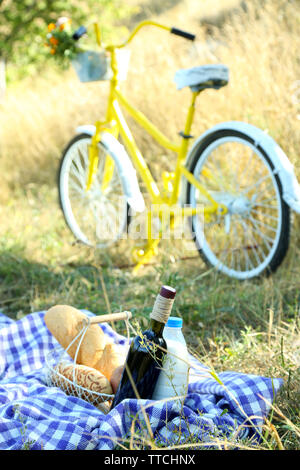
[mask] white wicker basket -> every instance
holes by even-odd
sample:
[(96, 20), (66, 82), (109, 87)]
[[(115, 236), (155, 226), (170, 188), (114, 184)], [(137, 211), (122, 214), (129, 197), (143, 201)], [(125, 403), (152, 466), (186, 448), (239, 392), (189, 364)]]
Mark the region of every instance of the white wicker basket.
[[(74, 369), (74, 375), (72, 381), (60, 373), (58, 369), (59, 364), (62, 362), (62, 357), (57, 361), (57, 355), (61, 352), (61, 348), (56, 348), (50, 352), (46, 358), (46, 382), (49, 387), (58, 387), (68, 395), (74, 396), (82, 399), (105, 412), (109, 411), (110, 402), (114, 396), (113, 394), (110, 395), (89, 390), (79, 385), (76, 381), (75, 368)], [(68, 358), (68, 363), (76, 365), (69, 356)]]
[[(88, 51), (83, 51), (78, 53), (75, 59), (72, 60), (72, 64), (80, 81), (82, 82), (103, 81), (112, 79), (113, 73), (111, 67), (111, 60), (109, 55), (104, 51), (94, 51), (90, 50)], [(117, 50), (116, 53), (116, 57), (118, 68), (118, 80), (126, 80), (130, 56), (130, 51), (126, 50), (121, 51)]]
[(77, 53), (76, 58), (72, 60), (72, 64), (76, 72), (78, 77), (81, 82), (87, 82), (103, 80), (109, 80), (112, 76), (112, 71), (110, 67), (110, 58), (105, 52), (87, 51)]
[[(57, 387), (69, 395), (71, 395), (82, 399), (104, 412), (108, 412), (114, 395), (112, 394), (99, 393), (83, 387), (77, 383), (76, 379), (75, 366), (73, 370), (73, 380), (70, 380), (59, 372), (58, 368), (60, 364), (67, 362), (76, 366), (78, 352), (85, 334), (91, 323), (98, 323), (106, 321), (111, 321), (124, 319), (128, 330), (128, 322), (131, 317), (131, 312), (122, 312), (113, 314), (94, 317), (87, 317), (86, 321), (77, 336), (72, 341), (65, 350), (60, 345), (50, 351), (46, 357), (46, 381), (48, 386)], [(78, 339), (78, 343), (73, 362), (67, 351), (71, 346)]]

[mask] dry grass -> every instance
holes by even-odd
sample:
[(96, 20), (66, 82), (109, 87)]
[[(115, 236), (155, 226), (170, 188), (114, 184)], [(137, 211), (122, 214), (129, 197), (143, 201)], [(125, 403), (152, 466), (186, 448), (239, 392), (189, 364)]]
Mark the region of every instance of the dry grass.
[[(196, 137), (209, 127), (221, 121), (232, 120), (247, 121), (268, 131), (282, 147), (294, 164), (298, 178), (297, 152), (300, 142), (297, 80), (300, 76), (300, 67), (298, 58), (299, 42), (299, 6), (298, 2), (268, 1), (262, 8), (259, 2), (246, 1), (247, 11), (239, 9), (230, 16), (219, 15), (219, 20), (208, 17), (207, 12), (231, 11), (231, 7), (241, 2), (215, 1), (210, 11), (207, 0), (200, 3), (194, 0), (173, 2), (173, 6), (156, 18), (167, 24), (174, 24), (198, 34), (194, 44), (154, 28), (145, 28), (135, 39), (132, 46), (131, 68), (124, 89), (130, 100), (172, 139), (176, 140), (178, 132), (182, 129), (190, 93), (188, 89), (177, 91), (173, 79), (176, 69), (206, 63), (223, 62), (229, 66), (231, 77), (229, 86), (218, 91), (208, 90), (199, 97), (193, 133)], [(2, 183), (0, 196), (3, 220), (10, 218), (11, 206), (25, 205), (16, 224), (27, 227), (26, 252), (43, 258), (43, 253), (37, 249), (38, 236), (35, 232), (47, 230), (42, 219), (48, 220), (47, 212), (51, 210), (51, 219), (58, 227), (60, 239), (72, 240), (67, 231), (63, 232), (62, 220), (56, 210), (56, 177), (60, 156), (63, 148), (74, 133), (75, 127), (104, 117), (108, 83), (102, 82), (83, 84), (79, 82), (73, 70), (59, 73), (53, 71), (50, 67), (42, 75), (27, 79), (9, 89), (5, 100), (0, 107), (0, 143)], [(174, 155), (161, 148), (133, 122), (132, 128), (138, 144), (145, 156), (155, 176), (159, 176), (162, 170), (173, 168)], [(36, 225), (31, 222), (32, 205), (36, 205), (36, 212), (42, 203), (41, 194), (47, 198), (47, 211), (40, 211)], [(158, 11), (159, 7), (155, 2), (150, 4), (154, 13)], [(142, 12), (144, 16), (149, 10), (144, 0)], [(6, 233), (12, 229), (7, 226), (1, 230)], [(294, 227), (300, 227), (297, 218)], [(29, 227), (36, 226), (34, 234)], [(293, 236), (298, 242), (296, 229)]]
[[(205, 27), (200, 26), (204, 8), (197, 8), (197, 2), (191, 0), (181, 3), (159, 19), (169, 24), (179, 20), (179, 14), (185, 4), (185, 20), (175, 24), (197, 33), (197, 41), (193, 45), (181, 39), (152, 28), (145, 29), (135, 40), (132, 47), (131, 69), (124, 89), (131, 100), (169, 136), (175, 139), (183, 125), (189, 94), (188, 90), (177, 91), (173, 82), (173, 76), (176, 69), (206, 63), (224, 62), (229, 66), (231, 74), (230, 86), (217, 92), (208, 90), (199, 99), (194, 131), (194, 135), (199, 135), (206, 128), (220, 121), (236, 119), (250, 122), (269, 131), (284, 149), (293, 163), (296, 163), (299, 140), (299, 105), (293, 99), (296, 82), (300, 77), (298, 56), (299, 46), (299, 8), (296, 2), (267, 2), (263, 10), (255, 8), (256, 2), (246, 2), (248, 11), (241, 10), (229, 21), (225, 22), (221, 30), (215, 27), (211, 29), (213, 35), (207, 36)], [(72, 70), (61, 74), (54, 74), (49, 70), (40, 77), (26, 80), (8, 90), (6, 98), (0, 108), (1, 130), (1, 168), (7, 190), (1, 193), (2, 200), (9, 196), (9, 187), (13, 189), (30, 183), (53, 182), (58, 159), (62, 148), (73, 134), (76, 125), (93, 122), (98, 116), (103, 117), (108, 83), (80, 84)], [(134, 126), (135, 135), (141, 148), (151, 162), (158, 161), (160, 170), (162, 150)], [(261, 16), (257, 21), (257, 10)]]
[[(297, 345), (299, 334), (299, 235), (299, 218), (295, 217), (290, 251), (283, 265), (272, 278), (252, 282), (238, 283), (206, 271), (199, 259), (170, 263), (170, 255), (180, 253), (180, 246), (164, 243), (159, 264), (143, 272), (136, 279), (127, 271), (113, 268), (115, 261), (128, 261), (126, 249), (122, 252), (94, 253), (84, 247), (72, 245), (73, 238), (65, 226), (57, 204), (56, 174), (62, 149), (74, 133), (75, 127), (104, 116), (107, 83), (80, 84), (72, 70), (57, 73), (48, 68), (42, 76), (32, 77), (10, 87), (5, 100), (0, 106), (0, 166), (2, 177), (0, 200), (1, 227), (0, 232), (0, 306), (14, 318), (63, 301), (101, 314), (108, 308), (95, 266), (102, 265), (105, 283), (112, 310), (131, 309), (144, 325), (160, 282), (178, 286), (178, 300), (175, 312), (183, 317), (189, 344), (202, 360), (218, 369), (229, 369), (282, 377), (287, 381), (278, 403), (291, 424), (275, 413), (275, 424), (280, 435), (268, 424), (268, 447), (273, 448), (299, 448), (299, 383)], [(130, 72), (124, 87), (128, 97), (162, 130), (173, 139), (182, 128), (190, 90), (177, 91), (172, 80), (176, 69), (207, 63), (223, 62), (229, 66), (231, 75), (230, 85), (218, 91), (207, 91), (200, 96), (193, 134), (197, 135), (218, 122), (229, 120), (244, 120), (267, 130), (283, 148), (293, 163), (300, 181), (298, 150), (300, 146), (298, 84), (300, 78), (299, 39), (300, 13), (299, 2), (278, 0), (264, 2), (246, 1), (247, 11), (240, 9), (232, 15), (227, 12), (239, 2), (227, 0), (213, 2), (215, 7), (228, 11), (217, 18), (207, 15), (213, 0), (165, 2), (169, 8), (162, 11), (162, 2), (142, 3), (141, 17), (151, 13), (161, 21), (197, 33), (197, 41), (193, 44), (161, 31), (146, 29), (135, 39)], [(170, 167), (174, 157), (164, 151), (133, 124), (132, 128), (138, 144), (156, 174)], [(138, 16), (127, 25), (138, 20)]]

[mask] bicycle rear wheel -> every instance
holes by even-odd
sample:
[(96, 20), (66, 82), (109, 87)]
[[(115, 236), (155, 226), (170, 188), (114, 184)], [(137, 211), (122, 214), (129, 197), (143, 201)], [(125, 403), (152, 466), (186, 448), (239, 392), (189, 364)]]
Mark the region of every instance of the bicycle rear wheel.
[(109, 182), (105, 184), (105, 189), (102, 184), (106, 158), (110, 158), (107, 151), (100, 142), (98, 145), (99, 151), (98, 155), (99, 159), (98, 169), (91, 187), (87, 192), (86, 186), (89, 164), (88, 148), (91, 142), (91, 137), (86, 134), (80, 134), (70, 141), (62, 156), (58, 177), (59, 200), (66, 222), (76, 239), (87, 245), (99, 248), (105, 248), (118, 240), (127, 229), (129, 208), (124, 192), (121, 179), (116, 165), (113, 166), (113, 172), (110, 176)]
[[(263, 273), (268, 274), (275, 271), (282, 262), (288, 249), (290, 230), (290, 209), (282, 198), (282, 187), (278, 176), (273, 172), (274, 168), (270, 157), (248, 135), (232, 130), (221, 130), (213, 133), (199, 145), (189, 169), (215, 200), (227, 207), (227, 214), (215, 213), (203, 217), (193, 216), (190, 220), (193, 238), (201, 256), (208, 265), (214, 267), (224, 274), (240, 280), (253, 278)], [(208, 207), (210, 203), (191, 183), (187, 184), (186, 202), (193, 207)]]

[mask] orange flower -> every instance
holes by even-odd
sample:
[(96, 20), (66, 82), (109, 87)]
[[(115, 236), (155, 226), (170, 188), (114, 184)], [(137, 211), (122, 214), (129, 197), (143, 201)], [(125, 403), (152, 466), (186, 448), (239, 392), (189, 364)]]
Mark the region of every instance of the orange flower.
[(50, 51), (51, 54), (54, 55), (56, 51), (53, 47)]
[(50, 23), (49, 25), (48, 23), (48, 31), (50, 32), (57, 27), (56, 26), (54, 23)]
[(49, 42), (53, 45), (57, 45), (59, 43), (58, 39), (52, 36), (49, 40)]

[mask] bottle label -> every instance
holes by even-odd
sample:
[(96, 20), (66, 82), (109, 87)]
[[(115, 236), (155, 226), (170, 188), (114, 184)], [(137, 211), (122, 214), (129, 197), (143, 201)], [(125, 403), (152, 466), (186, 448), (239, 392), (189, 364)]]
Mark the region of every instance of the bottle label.
[(162, 296), (159, 293), (154, 304), (153, 309), (150, 315), (150, 318), (162, 323), (166, 324), (170, 315), (174, 301), (174, 298), (167, 298)]

